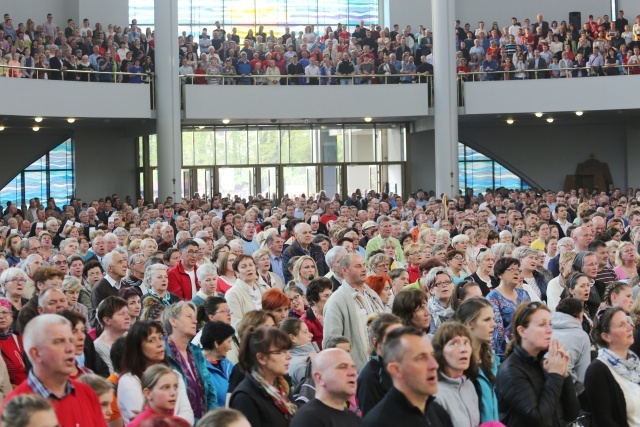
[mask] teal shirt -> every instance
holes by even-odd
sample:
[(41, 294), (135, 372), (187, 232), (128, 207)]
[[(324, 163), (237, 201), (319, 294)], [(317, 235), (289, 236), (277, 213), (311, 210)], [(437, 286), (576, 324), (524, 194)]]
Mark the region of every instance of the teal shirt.
[[(479, 370), (479, 374), (476, 380), (481, 392), (480, 399), (480, 411), (481, 423), (492, 421), (499, 421), (498, 401), (495, 392), (494, 386), (481, 368)], [(498, 371), (499, 359), (494, 353), (493, 358), (493, 364), (491, 370), (495, 378)]]

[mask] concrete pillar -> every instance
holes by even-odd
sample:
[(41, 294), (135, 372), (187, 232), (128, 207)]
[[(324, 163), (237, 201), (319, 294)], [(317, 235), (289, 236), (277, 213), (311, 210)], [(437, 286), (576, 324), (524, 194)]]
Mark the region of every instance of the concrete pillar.
[(435, 83), (434, 87), (435, 107), (435, 136), (436, 194), (439, 198), (443, 192), (449, 196), (456, 196), (458, 189), (458, 168), (457, 157), (458, 123), (457, 90), (455, 59), (455, 35), (453, 31), (453, 24), (455, 20), (455, 2), (444, 0), (432, 0), (434, 47), (434, 69)]
[(177, 200), (182, 197), (181, 182), (182, 147), (180, 121), (180, 89), (178, 75), (178, 60), (176, 54), (176, 44), (178, 37), (177, 0), (156, 0), (154, 9), (155, 21), (155, 93), (157, 121), (158, 183), (158, 195), (161, 201), (170, 196)]

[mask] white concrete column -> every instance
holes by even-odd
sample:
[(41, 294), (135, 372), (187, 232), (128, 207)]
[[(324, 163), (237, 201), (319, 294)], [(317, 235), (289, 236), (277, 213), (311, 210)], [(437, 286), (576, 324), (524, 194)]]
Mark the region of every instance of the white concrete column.
[(181, 182), (182, 147), (180, 121), (180, 89), (178, 75), (178, 61), (176, 51), (178, 35), (177, 0), (156, 0), (154, 8), (155, 24), (155, 92), (157, 121), (158, 171), (158, 194), (161, 201), (170, 196), (177, 200), (182, 197)]
[(436, 186), (435, 190), (438, 198), (443, 192), (450, 196), (456, 196), (458, 189), (458, 168), (457, 157), (458, 123), (457, 90), (455, 59), (455, 34), (453, 30), (453, 24), (455, 20), (455, 2), (447, 0), (432, 0), (434, 47), (434, 65), (435, 129), (435, 144)]

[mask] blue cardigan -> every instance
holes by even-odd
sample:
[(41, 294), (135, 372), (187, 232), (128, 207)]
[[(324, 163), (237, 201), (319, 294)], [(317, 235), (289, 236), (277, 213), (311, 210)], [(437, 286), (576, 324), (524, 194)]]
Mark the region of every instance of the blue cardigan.
[(216, 391), (217, 398), (219, 407), (225, 407), (226, 403), (226, 397), (229, 387), (229, 380), (234, 364), (226, 358), (224, 358), (219, 361), (219, 365), (217, 367), (207, 360), (206, 361), (206, 365), (210, 374), (211, 380)]
[[(206, 405), (203, 414), (218, 407), (218, 400), (216, 394), (216, 390), (211, 380), (211, 376), (207, 368), (207, 362), (200, 348), (194, 344), (188, 343), (188, 350), (192, 353), (200, 377), (203, 381)], [(173, 355), (167, 342), (165, 340), (165, 350), (170, 363), (170, 367), (180, 372), (187, 388), (188, 388), (185, 375), (180, 365)]]

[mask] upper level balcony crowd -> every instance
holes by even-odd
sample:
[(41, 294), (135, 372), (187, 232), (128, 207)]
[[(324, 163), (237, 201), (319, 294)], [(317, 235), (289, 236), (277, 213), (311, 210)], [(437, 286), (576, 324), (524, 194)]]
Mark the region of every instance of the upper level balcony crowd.
[[(183, 83), (221, 85), (317, 85), (426, 82), (433, 73), (433, 37), (430, 30), (421, 26), (415, 31), (408, 25), (402, 28), (397, 24), (391, 29), (362, 21), (354, 27), (340, 24), (322, 29), (311, 25), (297, 33), (285, 27), (282, 33), (265, 32), (262, 26), (239, 35), (236, 28), (226, 29), (218, 22), (196, 34), (181, 34), (176, 45), (176, 58)], [(571, 23), (545, 20), (542, 15), (521, 20), (515, 17), (507, 26), (494, 21), (490, 27), (481, 21), (476, 25), (455, 23), (457, 73), (461, 81), (532, 79), (640, 74), (640, 16), (635, 18), (636, 23), (631, 25), (621, 10), (614, 22), (606, 15), (594, 18), (592, 14), (579, 29)], [(130, 25), (91, 23), (85, 18), (80, 26), (69, 19), (66, 26), (56, 24), (50, 13), (40, 26), (32, 18), (16, 24), (8, 13), (0, 25), (0, 76), (36, 79), (138, 83), (150, 82), (155, 72), (154, 57), (154, 32), (149, 28), (143, 31), (134, 19)]]
[(640, 190), (609, 187), (606, 191), (582, 189), (553, 192), (490, 190), (476, 194), (471, 189), (448, 200), (421, 191), (406, 196), (357, 190), (345, 201), (337, 194), (286, 195), (279, 199), (233, 195), (149, 202), (115, 194), (89, 201), (72, 198), (66, 206), (33, 198), (26, 207), (9, 203), (0, 215), (0, 290), (0, 389), (2, 426), (196, 426), (200, 427), (405, 426), (483, 426), (564, 425), (595, 420), (601, 425), (636, 425), (637, 388), (639, 370), (640, 294)]

